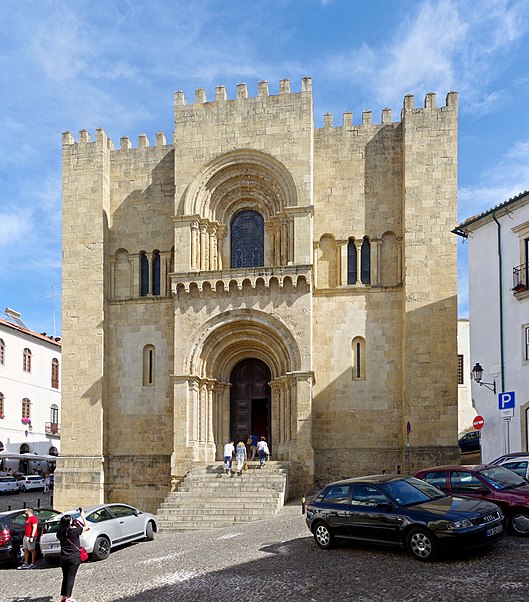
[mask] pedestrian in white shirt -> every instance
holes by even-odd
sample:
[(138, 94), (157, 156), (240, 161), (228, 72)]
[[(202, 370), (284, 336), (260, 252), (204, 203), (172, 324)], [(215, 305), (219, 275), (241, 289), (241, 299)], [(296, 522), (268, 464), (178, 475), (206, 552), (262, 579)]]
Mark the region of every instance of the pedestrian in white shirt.
[(235, 451), (234, 444), (235, 442), (231, 441), (224, 446), (223, 458), (224, 462), (224, 470), (225, 474), (231, 475), (232, 464), (233, 460), (233, 455)]
[(263, 469), (265, 465), (265, 463), (269, 458), (270, 452), (266, 440), (263, 435), (257, 445), (257, 450), (260, 462), (260, 468)]

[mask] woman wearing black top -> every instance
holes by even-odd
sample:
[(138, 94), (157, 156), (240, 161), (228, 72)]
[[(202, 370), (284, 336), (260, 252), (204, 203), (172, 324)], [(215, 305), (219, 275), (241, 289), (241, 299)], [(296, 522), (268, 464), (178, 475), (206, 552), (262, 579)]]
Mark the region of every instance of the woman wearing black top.
[(80, 516), (84, 524), (80, 524), (69, 515), (65, 515), (61, 518), (57, 534), (61, 546), (60, 555), (60, 560), (63, 576), (61, 591), (61, 602), (76, 602), (71, 597), (76, 574), (81, 563), (80, 552), (80, 535), (89, 528), (86, 523), (82, 510)]

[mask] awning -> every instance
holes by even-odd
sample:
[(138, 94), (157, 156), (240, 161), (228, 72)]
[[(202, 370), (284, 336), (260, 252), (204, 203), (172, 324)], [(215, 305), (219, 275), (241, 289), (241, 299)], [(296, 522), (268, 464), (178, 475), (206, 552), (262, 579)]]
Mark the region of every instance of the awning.
[(40, 454), (27, 453), (23, 454), (15, 452), (2, 451), (0, 454), (0, 459), (26, 460), (31, 461), (50, 461), (54, 462), (57, 460), (57, 456), (50, 455), (44, 454)]

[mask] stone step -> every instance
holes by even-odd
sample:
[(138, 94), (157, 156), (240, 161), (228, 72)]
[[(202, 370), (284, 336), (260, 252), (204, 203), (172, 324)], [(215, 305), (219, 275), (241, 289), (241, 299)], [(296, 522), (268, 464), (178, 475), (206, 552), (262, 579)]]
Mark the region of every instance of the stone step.
[[(173, 498), (178, 499), (203, 500), (210, 496), (202, 490), (198, 491), (195, 489), (190, 490), (179, 490), (174, 492), (170, 492), (166, 497), (166, 501)], [(264, 490), (254, 491), (244, 490), (244, 498), (248, 500), (253, 499), (267, 499), (270, 494), (270, 490)], [(238, 489), (230, 489), (222, 492), (222, 498), (226, 498), (241, 499), (241, 491)], [(214, 495), (218, 500), (218, 496), (216, 490), (209, 495)], [(275, 492), (276, 496), (282, 495), (281, 491)]]
[(271, 502), (267, 500), (267, 501), (260, 503), (254, 503), (250, 504), (244, 503), (219, 505), (221, 504), (201, 505), (203, 504), (191, 506), (185, 503), (181, 504), (171, 504), (171, 505), (164, 503), (158, 510), (158, 515), (167, 514), (174, 512), (188, 511), (192, 513), (199, 512), (209, 512), (216, 511), (220, 514), (224, 513), (245, 512), (250, 512), (262, 510), (275, 510), (278, 505), (278, 501)]
[(204, 508), (187, 508), (171, 509), (169, 508), (159, 509), (158, 514), (159, 517), (167, 517), (168, 520), (176, 520), (180, 517), (194, 517), (201, 516), (210, 518), (214, 512), (216, 518), (232, 517), (237, 516), (240, 520), (245, 516), (260, 516), (267, 515), (271, 516), (276, 514), (276, 508), (270, 508), (238, 509), (235, 513), (233, 509), (225, 508), (218, 509)]

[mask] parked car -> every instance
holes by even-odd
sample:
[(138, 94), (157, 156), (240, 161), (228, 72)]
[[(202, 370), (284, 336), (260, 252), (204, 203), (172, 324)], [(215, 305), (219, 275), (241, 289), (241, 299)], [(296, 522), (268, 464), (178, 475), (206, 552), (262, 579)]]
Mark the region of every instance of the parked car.
[[(95, 560), (104, 560), (109, 556), (111, 549), (131, 542), (144, 539), (153, 540), (158, 528), (156, 519), (154, 515), (125, 504), (102, 504), (85, 509), (85, 516), (90, 528), (81, 535), (80, 543)], [(43, 557), (50, 562), (59, 558), (60, 552), (60, 545), (56, 535), (62, 514), (49, 521), (44, 526), (44, 532), (41, 539), (41, 548)], [(80, 514), (78, 510), (73, 510), (63, 514), (68, 514), (75, 519), (79, 519)]]
[(461, 495), (493, 502), (499, 505), (508, 520), (510, 529), (514, 534), (522, 536), (529, 536), (529, 484), (526, 480), (510, 470), (498, 465), (487, 465), (465, 466), (450, 465), (430, 468), (418, 472), (415, 476), (435, 486), (449, 494), (456, 495)]
[[(0, 563), (8, 563), (15, 566), (21, 558), (22, 550), (22, 545), (25, 529), (26, 516), (25, 515), (25, 508), (16, 510), (0, 513)], [(37, 555), (40, 551), (40, 539), (43, 527), (46, 520), (59, 515), (59, 512), (50, 508), (35, 508), (34, 513), (38, 520), (37, 543)]]
[(416, 478), (399, 475), (378, 475), (345, 480), (329, 484), (308, 504), (306, 522), (320, 548), (327, 549), (333, 546), (337, 538), (387, 544), (404, 547), (417, 559), (423, 561), (433, 561), (442, 549), (454, 549), (458, 550), (484, 547), (497, 542), (504, 534), (503, 513), (496, 505), (488, 502), (449, 496), (435, 487)]
[(458, 441), (458, 446), (462, 452), (469, 452), (480, 451), (481, 447), (480, 438), (480, 431), (472, 431), (474, 432), (469, 432), (462, 436)]
[(6, 476), (2, 476), (0, 479), (0, 493), (19, 493), (18, 485), (16, 479), (13, 477)]
[(23, 492), (27, 490), (44, 490), (44, 478), (38, 475), (27, 475), (18, 478), (17, 482), (19, 490)]
[(490, 464), (503, 466), (529, 481), (529, 453), (525, 452), (519, 452), (505, 455), (493, 460)]

